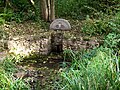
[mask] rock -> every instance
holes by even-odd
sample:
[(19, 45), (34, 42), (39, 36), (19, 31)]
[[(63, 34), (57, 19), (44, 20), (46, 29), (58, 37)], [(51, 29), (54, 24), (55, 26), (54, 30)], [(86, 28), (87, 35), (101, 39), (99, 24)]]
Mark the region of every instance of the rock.
[(71, 25), (70, 24), (67, 20), (63, 19), (55, 19), (50, 25), (50, 29), (53, 30), (70, 30), (71, 29)]
[(82, 40), (74, 40), (70, 39), (66, 40), (64, 38), (63, 43), (63, 50), (68, 49), (70, 49), (76, 51), (84, 49), (90, 49), (96, 47), (100, 46), (99, 45), (99, 42), (95, 40), (86, 41)]
[(35, 55), (39, 56), (40, 55), (46, 55), (50, 53), (51, 46), (50, 45), (50, 38), (48, 38), (37, 36), (31, 36), (27, 35), (29, 36), (20, 36), (13, 38), (10, 40), (8, 42), (9, 53), (13, 53), (17, 55), (18, 55), (18, 54), (23, 56), (24, 58), (24, 56)]
[(26, 73), (22, 71), (23, 72), (18, 72), (13, 75), (17, 78), (24, 78), (26, 75)]

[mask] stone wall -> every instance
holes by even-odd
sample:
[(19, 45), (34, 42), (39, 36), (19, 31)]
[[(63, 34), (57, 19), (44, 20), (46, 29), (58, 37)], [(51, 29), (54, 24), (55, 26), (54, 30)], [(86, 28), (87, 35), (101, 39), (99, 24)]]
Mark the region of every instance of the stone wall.
[[(49, 37), (44, 37), (42, 36), (41, 38), (41, 35), (37, 36), (30, 35), (22, 36), (11, 38), (8, 42), (9, 53), (13, 53), (18, 55), (19, 54), (23, 56), (35, 55), (38, 56), (43, 55), (47, 55), (53, 50), (51, 49), (55, 47), (53, 46), (55, 46), (53, 42), (51, 42), (53, 38), (51, 38), (51, 34), (49, 35), (47, 36)], [(87, 41), (80, 39), (82, 40), (78, 39), (64, 39), (63, 37), (62, 48), (63, 50), (67, 49), (71, 49), (76, 51), (82, 49), (88, 49), (96, 47), (100, 46), (99, 45), (98, 41), (94, 40), (91, 40)], [(61, 41), (59, 40), (53, 39), (57, 41), (55, 42)]]
[(21, 56), (26, 56), (33, 55), (33, 54), (38, 56), (41, 55), (48, 55), (46, 54), (50, 53), (51, 48), (50, 44), (51, 46), (50, 38), (47, 38), (39, 36), (34, 36), (30, 35), (32, 36), (23, 36), (15, 37), (8, 41), (8, 43), (9, 53), (13, 53), (17, 55), (18, 54), (23, 55)]
[(98, 41), (96, 40), (91, 40), (87, 41), (81, 40), (71, 39), (67, 39), (69, 40), (64, 39), (63, 42), (63, 50), (68, 49), (74, 50), (74, 51), (86, 49), (91, 49), (95, 47), (98, 47), (99, 45)]

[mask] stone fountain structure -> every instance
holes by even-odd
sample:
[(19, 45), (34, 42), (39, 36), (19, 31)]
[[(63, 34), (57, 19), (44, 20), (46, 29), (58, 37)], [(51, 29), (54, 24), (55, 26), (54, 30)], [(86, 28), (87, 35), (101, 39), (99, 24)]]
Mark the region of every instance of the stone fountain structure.
[(92, 41), (85, 41), (81, 39), (82, 40), (73, 39), (75, 40), (68, 39), (64, 39), (64, 35), (63, 32), (67, 32), (67, 31), (71, 30), (71, 28), (70, 24), (67, 20), (63, 19), (55, 19), (50, 25), (50, 32), (40, 33), (38, 34), (40, 35), (31, 35), (21, 36), (13, 37), (8, 40), (8, 45), (9, 53), (12, 53), (18, 55), (22, 55), (24, 57), (29, 56), (27, 57), (32, 56), (36, 56), (47, 55), (51, 53), (51, 52), (60, 53), (64, 50), (67, 49), (78, 50), (82, 48), (85, 49), (89, 47), (90, 48), (91, 48), (95, 46), (99, 46), (99, 43), (95, 41), (91, 40)]
[(50, 26), (50, 30), (54, 30), (55, 32), (51, 34), (51, 51), (54, 52), (59, 53), (63, 51), (63, 35), (62, 31), (69, 30), (71, 29), (71, 25), (70, 24), (67, 20), (63, 19), (57, 19), (53, 21)]

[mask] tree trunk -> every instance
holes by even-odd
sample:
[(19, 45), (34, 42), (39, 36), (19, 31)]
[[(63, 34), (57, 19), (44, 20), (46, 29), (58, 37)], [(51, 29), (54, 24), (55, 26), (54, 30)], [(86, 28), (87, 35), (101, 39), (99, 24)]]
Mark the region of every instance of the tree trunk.
[(45, 21), (48, 21), (48, 9), (46, 0), (41, 0), (41, 5), (42, 17)]
[(50, 17), (50, 21), (53, 21), (55, 18), (55, 1), (53, 0), (51, 0), (51, 5), (50, 10), (51, 12)]
[(54, 4), (54, 0), (41, 0), (41, 4), (42, 18), (46, 21), (53, 21), (55, 18), (55, 13), (54, 6), (55, 8)]
[(51, 3), (50, 5), (50, 0), (47, 0), (48, 10), (48, 21), (50, 21), (50, 16), (51, 12), (50, 9)]

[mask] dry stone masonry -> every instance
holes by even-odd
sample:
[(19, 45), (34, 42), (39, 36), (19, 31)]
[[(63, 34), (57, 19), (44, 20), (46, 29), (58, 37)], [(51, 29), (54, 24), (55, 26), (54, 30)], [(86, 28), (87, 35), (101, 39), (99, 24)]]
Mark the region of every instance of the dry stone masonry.
[(59, 53), (63, 51), (63, 35), (62, 31), (69, 30), (71, 29), (71, 25), (70, 24), (67, 20), (63, 19), (58, 19), (54, 20), (50, 25), (50, 29), (52, 30), (55, 30), (55, 33), (52, 33), (51, 36), (51, 51), (54, 52)]
[[(77, 51), (77, 50), (81, 50), (81, 49), (89, 49), (90, 48), (98, 47), (99, 45), (98, 41), (97, 40), (84, 41), (84, 40), (64, 39), (64, 37), (63, 37), (63, 41), (61, 42), (61, 40), (59, 39), (58, 41), (57, 38), (60, 38), (60, 37), (57, 37), (55, 36), (56, 39), (53, 39), (51, 40), (51, 37), (47, 37), (45, 38), (45, 37), (40, 37), (40, 36), (19, 36), (19, 37), (12, 38), (12, 39), (8, 41), (8, 48), (9, 48), (9, 51), (10, 53), (19, 54), (23, 56), (36, 55), (36, 56), (39, 56), (39, 55), (48, 55), (51, 52), (51, 48), (54, 48), (53, 50), (55, 49), (54, 47), (55, 47), (55, 46), (53, 46), (54, 44), (53, 42), (55, 42), (55, 41), (52, 41), (52, 40), (57, 40), (58, 43), (60, 43), (61, 42), (61, 44), (58, 44), (59, 46), (61, 46), (62, 49), (65, 50), (65, 49), (71, 49)], [(56, 43), (56, 46), (57, 46), (57, 43)], [(52, 38), (53, 38), (54, 36)], [(61, 36), (61, 35), (60, 35)], [(51, 46), (52, 45), (52, 46)], [(56, 50), (55, 50), (56, 51)], [(62, 50), (61, 50), (62, 51)]]
[(23, 56), (36, 55), (37, 56), (42, 55), (46, 55), (50, 53), (51, 48), (50, 44), (51, 46), (51, 42), (49, 41), (51, 41), (49, 37), (47, 38), (39, 36), (33, 36), (30, 35), (26, 36), (21, 36), (13, 38), (10, 40), (8, 42), (9, 53), (13, 53), (17, 55), (18, 55), (18, 54)]
[(61, 52), (66, 49), (78, 50), (83, 49), (92, 48), (100, 45), (99, 44), (96, 40), (85, 41), (80, 39), (79, 40), (73, 39), (65, 39), (64, 34), (63, 35), (62, 31), (69, 30), (71, 29), (71, 27), (68, 21), (63, 19), (57, 19), (53, 21), (50, 26), (50, 30), (53, 32), (49, 33), (51, 32), (45, 33), (41, 33), (38, 35), (33, 36), (35, 35), (33, 35), (19, 36), (11, 38), (10, 39), (8, 42), (9, 53), (13, 53), (17, 55), (18, 55), (18, 54), (26, 57), (27, 56), (33, 55), (38, 56), (43, 55), (47, 55), (52, 52), (56, 52), (57, 53)]

